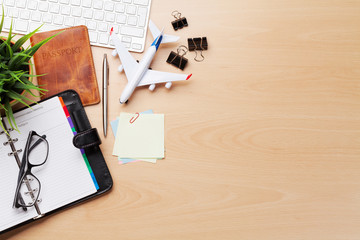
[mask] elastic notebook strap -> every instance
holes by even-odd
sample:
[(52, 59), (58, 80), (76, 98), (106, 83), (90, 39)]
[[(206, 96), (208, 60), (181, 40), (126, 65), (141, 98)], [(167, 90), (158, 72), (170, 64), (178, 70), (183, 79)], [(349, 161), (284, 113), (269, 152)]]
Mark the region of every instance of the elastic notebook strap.
[(95, 146), (99, 146), (101, 144), (101, 140), (98, 133), (96, 128), (92, 128), (78, 133), (74, 136), (73, 141), (74, 146), (80, 149), (84, 149)]

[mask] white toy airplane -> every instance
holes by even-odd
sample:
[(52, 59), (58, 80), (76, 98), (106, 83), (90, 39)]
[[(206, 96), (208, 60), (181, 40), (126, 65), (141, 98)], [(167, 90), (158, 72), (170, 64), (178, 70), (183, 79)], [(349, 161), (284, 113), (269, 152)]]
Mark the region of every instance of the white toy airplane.
[(175, 36), (166, 35), (156, 27), (154, 23), (150, 19), (149, 24), (149, 28), (155, 40), (144, 55), (143, 59), (139, 63), (133, 58), (125, 47), (124, 47), (119, 38), (116, 34), (112, 34), (114, 29), (111, 29), (110, 33), (110, 37), (112, 41), (116, 48), (113, 53), (114, 56), (119, 55), (122, 64), (119, 68), (120, 73), (124, 69), (126, 76), (128, 80), (128, 83), (122, 93), (120, 99), (120, 104), (126, 103), (132, 94), (136, 87), (140, 86), (149, 85), (149, 88), (152, 92), (155, 88), (155, 84), (160, 83), (166, 82), (165, 87), (170, 88), (173, 81), (188, 80), (192, 75), (170, 73), (151, 70), (149, 68), (150, 64), (152, 61), (158, 48), (161, 43), (172, 42), (178, 41), (179, 37)]

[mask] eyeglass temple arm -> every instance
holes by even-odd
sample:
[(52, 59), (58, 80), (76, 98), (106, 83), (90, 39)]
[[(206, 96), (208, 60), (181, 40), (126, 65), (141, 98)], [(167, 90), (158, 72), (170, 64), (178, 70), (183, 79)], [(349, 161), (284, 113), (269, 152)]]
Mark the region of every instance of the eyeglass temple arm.
[[(29, 152), (30, 151), (34, 148), (39, 144), (41, 143), (39, 142), (43, 141), (39, 139), (29, 148)], [(41, 138), (46, 140), (46, 135), (42, 135)]]

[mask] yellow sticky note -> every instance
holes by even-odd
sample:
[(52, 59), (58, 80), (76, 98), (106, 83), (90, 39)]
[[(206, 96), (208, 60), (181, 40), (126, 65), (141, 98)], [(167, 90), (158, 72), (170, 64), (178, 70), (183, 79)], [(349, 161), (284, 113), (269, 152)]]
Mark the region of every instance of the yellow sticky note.
[[(113, 151), (113, 155), (119, 156), (121, 158), (154, 158), (159, 159), (164, 158), (164, 114), (141, 114), (136, 118), (137, 114), (127, 113), (121, 113), (119, 119), (115, 142)], [(129, 121), (133, 119), (133, 124)]]

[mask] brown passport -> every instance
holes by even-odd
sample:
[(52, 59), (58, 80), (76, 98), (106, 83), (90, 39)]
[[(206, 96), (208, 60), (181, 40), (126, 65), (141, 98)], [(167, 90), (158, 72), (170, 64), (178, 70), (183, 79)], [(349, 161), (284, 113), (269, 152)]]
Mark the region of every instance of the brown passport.
[(73, 89), (79, 94), (84, 106), (99, 103), (100, 99), (98, 86), (94, 67), (94, 63), (89, 40), (88, 31), (86, 26), (78, 26), (74, 27), (51, 31), (38, 33), (32, 36), (30, 39), (32, 46), (46, 38), (60, 31), (64, 31), (45, 44), (34, 54), (34, 59), (36, 74), (44, 76), (38, 77), (38, 84), (43, 88), (49, 90), (40, 98), (43, 99), (68, 89)]

